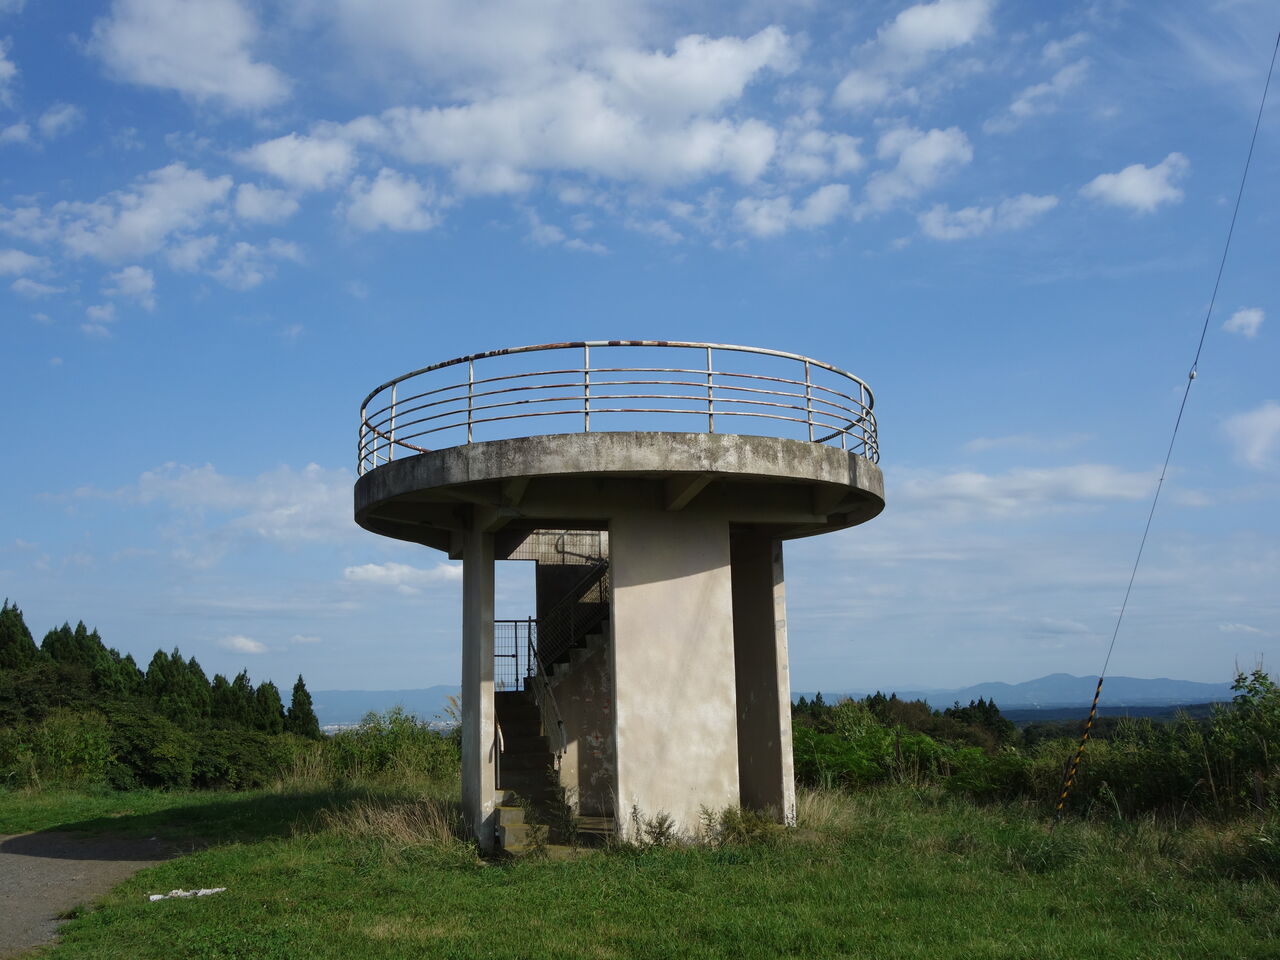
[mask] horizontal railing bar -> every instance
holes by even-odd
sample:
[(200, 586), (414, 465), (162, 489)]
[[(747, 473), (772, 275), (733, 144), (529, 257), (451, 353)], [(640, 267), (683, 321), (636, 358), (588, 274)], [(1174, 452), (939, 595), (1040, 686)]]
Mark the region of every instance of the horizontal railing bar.
[[(397, 450), (427, 452), (411, 440), (465, 427), (468, 444), (476, 425), (532, 417), (583, 416), (583, 430), (591, 431), (590, 415), (671, 415), (707, 417), (705, 430), (715, 431), (715, 417), (753, 417), (808, 425), (808, 442), (828, 443), (838, 437), (852, 439), (852, 448), (842, 439), (838, 445), (878, 461), (878, 427), (872, 390), (861, 378), (830, 364), (787, 352), (736, 345), (679, 341), (574, 341), (484, 352), (434, 364), (393, 379), (371, 392), (363, 401), (357, 454), (360, 472), (395, 459)], [(706, 365), (684, 367), (591, 365), (609, 353), (591, 355), (591, 347), (667, 348), (705, 352)], [(525, 370), (477, 377), (476, 360), (563, 349), (582, 349), (582, 363), (549, 370)], [(804, 364), (804, 379), (771, 373), (716, 368), (716, 352), (751, 354)], [(395, 388), (409, 379), (466, 363), (467, 380), (447, 383), (407, 394)], [(824, 370), (856, 387), (855, 395), (815, 381), (812, 373)], [(665, 405), (627, 406), (623, 404), (659, 400)], [(384, 391), (391, 391), (375, 408), (371, 406)]]
[(371, 399), (383, 390), (410, 378), (452, 366), (495, 357), (560, 349), (569, 349), (617, 347), (642, 347), (679, 348), (747, 353), (796, 361), (842, 376), (859, 385), (867, 391), (869, 408), (874, 406), (874, 395), (869, 385), (852, 373), (824, 362), (789, 352), (731, 344), (673, 341), (573, 341), (508, 348), (468, 355), (432, 364), (409, 372), (386, 382), (369, 393), (361, 404), (361, 410), (365, 409)]

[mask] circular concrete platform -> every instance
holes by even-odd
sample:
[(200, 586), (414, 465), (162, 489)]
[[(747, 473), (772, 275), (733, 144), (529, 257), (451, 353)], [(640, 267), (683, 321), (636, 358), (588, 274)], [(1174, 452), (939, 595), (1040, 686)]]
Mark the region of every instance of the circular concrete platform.
[(493, 509), (496, 525), (512, 532), (548, 527), (603, 528), (618, 509), (646, 508), (720, 515), (736, 526), (748, 526), (778, 539), (808, 536), (860, 524), (880, 514), (885, 504), (881, 470), (868, 459), (832, 446), (789, 439), (737, 434), (638, 432), (552, 434), (465, 444), (382, 463), (360, 476), (355, 487), (356, 522), (373, 532), (454, 552), (454, 534), (471, 522), (474, 505)]

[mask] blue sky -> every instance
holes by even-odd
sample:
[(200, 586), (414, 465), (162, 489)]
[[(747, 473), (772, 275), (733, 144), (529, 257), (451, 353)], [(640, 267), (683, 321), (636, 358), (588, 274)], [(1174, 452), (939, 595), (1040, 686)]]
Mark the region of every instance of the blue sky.
[[(287, 682), (301, 670), (312, 688), (393, 688), (457, 682), (460, 579), (443, 556), (364, 533), (350, 519), (358, 402), (373, 385), (430, 362), (480, 350), (565, 339), (658, 338), (744, 343), (807, 354), (857, 372), (875, 388), (889, 508), (872, 524), (787, 548), (793, 687), (797, 689), (943, 686), (1099, 669), (1210, 294), (1278, 21), (1272, 3), (767, 2), (701, 5), (511, 0), (124, 0), (83, 4), (0, 0), (0, 308), (5, 467), (0, 473), (0, 591), (21, 604), (35, 632), (81, 617), (135, 656), (175, 645), (213, 669)], [(1277, 293), (1280, 107), (1272, 98), (1171, 476), (1111, 669), (1120, 674), (1214, 680), (1280, 657), (1280, 341)], [(519, 571), (500, 582), (499, 613), (527, 614)]]

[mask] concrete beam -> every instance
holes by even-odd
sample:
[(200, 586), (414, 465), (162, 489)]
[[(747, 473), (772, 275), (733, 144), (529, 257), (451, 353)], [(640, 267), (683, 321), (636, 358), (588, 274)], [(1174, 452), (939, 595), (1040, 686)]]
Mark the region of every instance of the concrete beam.
[(526, 476), (509, 479), (503, 482), (502, 489), (502, 499), (507, 506), (514, 507), (519, 505), (531, 481), (531, 477)]
[(680, 511), (714, 479), (714, 475), (710, 473), (699, 473), (690, 475), (679, 475), (668, 478), (665, 482), (664, 497), (664, 509), (671, 512)]

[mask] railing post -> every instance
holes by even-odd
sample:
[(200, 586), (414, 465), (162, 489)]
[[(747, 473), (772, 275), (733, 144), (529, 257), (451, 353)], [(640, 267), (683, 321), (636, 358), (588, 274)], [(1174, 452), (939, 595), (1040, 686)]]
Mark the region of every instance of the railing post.
[(472, 424), (473, 412), (474, 360), (468, 360), (468, 367), (467, 417), (467, 442), (471, 444), (473, 437), (473, 424)]
[(806, 411), (806, 418), (808, 430), (808, 438), (810, 442), (814, 442), (814, 431), (812, 397), (811, 370), (811, 366), (808, 360), (804, 361), (805, 385)]
[(590, 432), (590, 349), (589, 345), (584, 344), (583, 350), (584, 362), (584, 385), (585, 389), (584, 396), (584, 432)]
[(714, 405), (712, 348), (707, 346), (706, 352), (707, 388), (708, 420), (708, 433), (714, 433)]
[(395, 424), (397, 396), (397, 384), (392, 384), (389, 428), (388, 461), (394, 458), (395, 440)]

